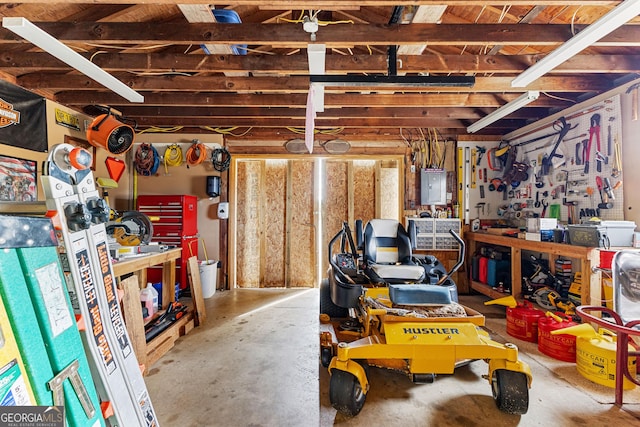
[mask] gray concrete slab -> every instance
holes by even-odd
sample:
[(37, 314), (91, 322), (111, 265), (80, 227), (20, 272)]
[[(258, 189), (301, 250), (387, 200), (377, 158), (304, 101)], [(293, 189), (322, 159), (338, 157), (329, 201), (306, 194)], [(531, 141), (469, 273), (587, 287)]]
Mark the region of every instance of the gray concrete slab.
[(540, 353), (536, 345), (515, 339), (506, 334), (504, 307), (482, 305), (487, 298), (480, 296), (461, 296), (461, 302), (486, 314), (487, 329), (497, 342), (514, 342), (520, 347), (521, 357), (532, 367), (533, 379), (528, 413), (521, 416), (504, 414), (495, 407), (488, 381), (483, 378), (487, 370), (486, 362), (477, 361), (459, 369), (452, 375), (440, 375), (433, 384), (413, 384), (406, 375), (371, 367), (369, 377), (371, 388), (362, 412), (355, 418), (344, 417), (331, 407), (328, 396), (329, 374), (318, 364), (318, 290), (259, 289), (218, 292), (206, 301), (208, 322), (179, 340), (174, 348), (150, 368), (146, 381), (161, 424), (166, 427), (225, 426), (367, 426), (371, 425), (390, 426), (586, 426), (640, 425), (640, 390), (626, 391), (622, 409), (613, 405), (615, 390), (589, 382), (578, 374), (574, 364), (558, 361)]

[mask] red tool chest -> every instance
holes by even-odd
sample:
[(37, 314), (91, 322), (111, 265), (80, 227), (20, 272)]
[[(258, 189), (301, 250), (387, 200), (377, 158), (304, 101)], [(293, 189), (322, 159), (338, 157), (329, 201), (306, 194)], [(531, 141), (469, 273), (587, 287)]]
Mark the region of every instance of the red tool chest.
[[(198, 255), (197, 206), (197, 197), (190, 195), (139, 195), (137, 201), (137, 209), (152, 218), (153, 228), (153, 236), (152, 241), (171, 246), (182, 248), (182, 256), (176, 262), (176, 279), (180, 285), (180, 289), (185, 289), (188, 284), (186, 263), (189, 257)], [(161, 265), (147, 269), (148, 280), (154, 283), (160, 282), (162, 278), (162, 270)]]

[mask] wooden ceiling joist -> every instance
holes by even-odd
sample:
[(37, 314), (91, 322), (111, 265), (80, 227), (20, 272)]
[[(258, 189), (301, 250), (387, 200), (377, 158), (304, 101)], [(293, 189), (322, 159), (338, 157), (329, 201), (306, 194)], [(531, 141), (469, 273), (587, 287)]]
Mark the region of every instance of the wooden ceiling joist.
[[(180, 44), (184, 45), (204, 43), (266, 45), (278, 48), (306, 48), (311, 41), (309, 33), (305, 32), (301, 25), (265, 24), (205, 24), (199, 23), (161, 26), (156, 23), (88, 22), (38, 22), (34, 24), (64, 43), (136, 45)], [(445, 45), (474, 46), (498, 45), (525, 46), (557, 46), (572, 38), (571, 26), (556, 24), (531, 24), (527, 25), (509, 24), (421, 24), (399, 25), (345, 24), (333, 26), (325, 31), (318, 30), (315, 43), (324, 43), (328, 47), (351, 47), (359, 45), (378, 46), (424, 44), (431, 46)], [(594, 46), (640, 46), (640, 25), (624, 25), (598, 41)], [(29, 43), (10, 31), (4, 30), (0, 32), (0, 43)], [(576, 25), (574, 29), (578, 32), (584, 29), (585, 25)]]
[[(250, 70), (284, 75), (291, 74), (306, 74), (308, 70), (307, 55), (276, 56), (266, 55), (237, 56), (231, 55), (197, 55), (162, 53), (151, 54), (139, 53), (102, 53), (92, 57), (92, 62), (108, 72), (129, 71), (157, 73), (171, 71), (177, 73), (214, 72), (224, 72)], [(543, 55), (398, 55), (398, 61), (401, 66), (399, 70), (408, 73), (427, 72), (438, 73), (519, 73), (545, 56)], [(574, 56), (550, 72), (550, 74), (565, 73), (629, 73), (636, 72), (640, 63), (640, 55), (608, 55), (591, 54)], [(350, 73), (384, 73), (388, 72), (387, 55), (327, 55), (325, 65), (327, 74)], [(7, 68), (21, 69), (23, 73), (29, 71), (67, 71), (70, 67), (46, 53), (6, 51), (0, 54), (0, 70)]]

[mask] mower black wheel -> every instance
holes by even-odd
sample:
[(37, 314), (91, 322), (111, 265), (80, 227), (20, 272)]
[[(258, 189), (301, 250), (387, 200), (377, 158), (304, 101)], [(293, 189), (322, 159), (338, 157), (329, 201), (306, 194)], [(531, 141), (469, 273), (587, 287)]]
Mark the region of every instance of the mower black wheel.
[(332, 300), (331, 300), (329, 279), (323, 279), (320, 285), (319, 294), (320, 292), (320, 314), (326, 314), (332, 318), (343, 318), (348, 317), (348, 309), (340, 307), (334, 304)]
[(528, 378), (524, 373), (502, 369), (494, 371), (491, 382), (493, 397), (498, 408), (505, 413), (519, 415), (526, 414), (528, 410), (529, 400)]
[(328, 368), (333, 357), (333, 353), (332, 348), (326, 347), (322, 347), (320, 353), (321, 363), (323, 367)]
[(357, 378), (351, 373), (337, 369), (333, 369), (331, 375), (330, 386), (329, 391), (331, 404), (338, 412), (351, 417), (356, 416), (361, 410), (366, 400), (366, 396)]
[(430, 384), (435, 382), (436, 375), (433, 373), (429, 373), (427, 374), (413, 374), (412, 379), (414, 383), (425, 384)]

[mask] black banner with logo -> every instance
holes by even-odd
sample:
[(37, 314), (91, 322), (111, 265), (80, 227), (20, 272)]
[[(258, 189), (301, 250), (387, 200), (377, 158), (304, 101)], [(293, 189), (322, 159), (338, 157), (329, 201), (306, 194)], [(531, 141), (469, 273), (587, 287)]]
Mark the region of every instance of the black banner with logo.
[(28, 91), (3, 80), (0, 80), (0, 143), (39, 152), (46, 152), (48, 148), (46, 118), (46, 100), (42, 97)]

